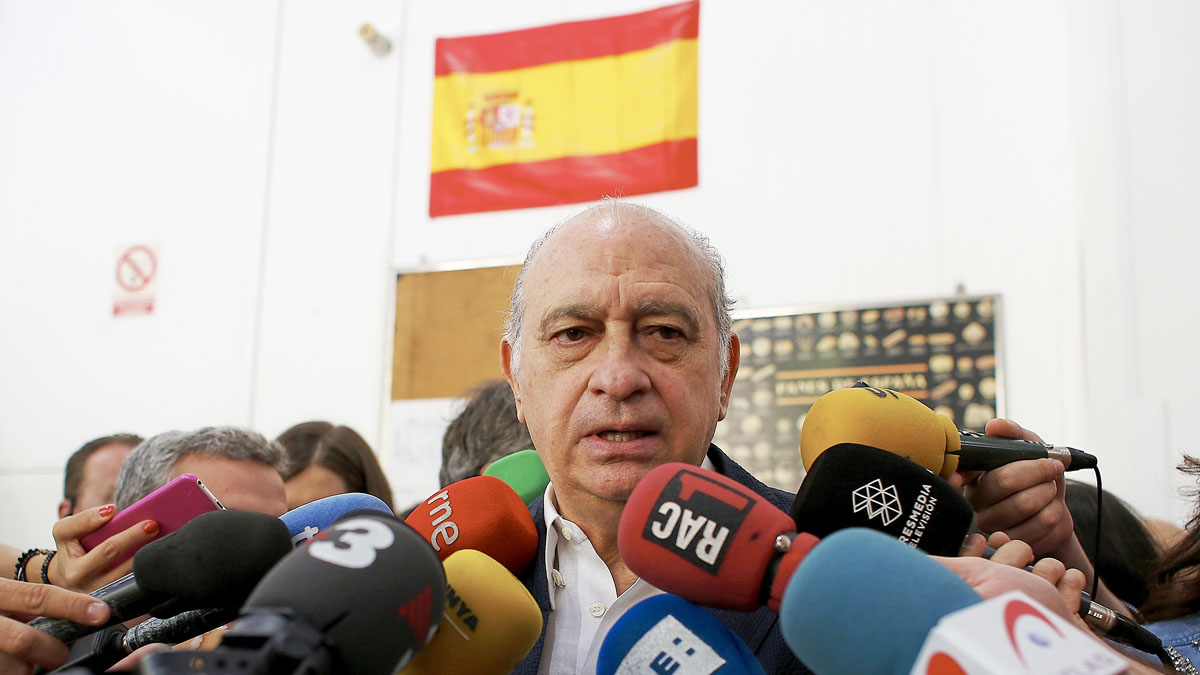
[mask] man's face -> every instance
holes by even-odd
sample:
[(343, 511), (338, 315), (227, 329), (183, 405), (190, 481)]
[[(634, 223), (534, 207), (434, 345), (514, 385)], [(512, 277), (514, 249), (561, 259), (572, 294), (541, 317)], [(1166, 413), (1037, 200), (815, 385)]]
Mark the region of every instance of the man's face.
[(112, 503), (116, 480), (123, 462), (132, 451), (134, 446), (121, 443), (113, 443), (102, 447), (91, 454), (84, 462), (82, 476), (72, 513), (77, 513), (87, 509)]
[(179, 459), (172, 468), (169, 480), (185, 473), (191, 473), (197, 476), (220, 502), (228, 509), (251, 511), (280, 516), (288, 510), (283, 480), (274, 469), (264, 463), (203, 454), (190, 454)]
[(502, 344), (502, 362), (515, 395), (519, 418), (525, 422), (551, 478), (560, 507), (577, 499), (626, 500), (637, 482), (653, 467), (672, 461), (700, 464), (719, 420), (724, 417), (737, 364), (735, 338), (729, 372), (721, 378), (723, 360), (708, 282), (698, 254), (676, 231), (649, 221), (639, 213), (622, 212), (620, 224), (601, 214), (562, 226), (541, 248), (525, 274), (526, 305), (518, 373), (511, 373), (511, 348)]

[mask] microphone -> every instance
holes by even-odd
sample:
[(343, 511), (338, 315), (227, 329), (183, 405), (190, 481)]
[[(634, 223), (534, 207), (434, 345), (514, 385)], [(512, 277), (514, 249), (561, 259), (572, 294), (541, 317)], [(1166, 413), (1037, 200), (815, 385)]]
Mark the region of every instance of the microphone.
[(169, 651), (152, 654), (142, 661), (141, 672), (147, 674), (194, 672), (197, 659), (202, 659), (206, 673), (286, 672), (361, 673), (368, 675), (388, 675), (403, 667), (433, 636), (444, 607), (446, 582), (440, 561), (420, 535), (392, 516), (358, 513), (341, 520), (317, 535), (310, 544), (293, 550), (265, 576), (247, 600), (235, 625), (224, 635), (221, 646), (210, 652)]
[(854, 443), (882, 449), (912, 460), (947, 480), (957, 470), (990, 470), (1011, 462), (1028, 459), (1051, 458), (1059, 460), (1069, 470), (1095, 468), (1097, 457), (1076, 449), (1023, 440), (998, 438), (967, 431), (958, 431), (949, 418), (933, 411), (916, 399), (895, 391), (870, 387), (861, 382), (852, 387), (832, 391), (820, 397), (807, 413), (801, 432), (800, 450), (804, 466), (807, 470), (820, 454), (839, 443)]
[(499, 477), (518, 494), (523, 502), (527, 504), (541, 497), (550, 481), (548, 474), (536, 450), (526, 449), (508, 455), (489, 464), (481, 475)]
[[(781, 603), (780, 624), (785, 641), (803, 663), (821, 675), (955, 672), (986, 673), (1025, 672), (1064, 672), (1013, 667), (1023, 655), (1042, 664), (1047, 654), (1036, 656), (1027, 648), (1031, 640), (1056, 659), (1120, 662), (1117, 655), (1021, 593), (1007, 593), (985, 602), (969, 585), (949, 569), (912, 548), (876, 531), (854, 528), (832, 534), (817, 545), (791, 579)], [(1041, 630), (1042, 624), (1053, 628), (1048, 635)], [(830, 648), (853, 643), (854, 649)], [(1021, 605), (1009, 604), (1015, 594)], [(969, 668), (958, 665), (970, 657)], [(1099, 669), (1086, 672), (1116, 672)], [(988, 616), (979, 620), (980, 610)]]
[(168, 617), (190, 609), (239, 605), (268, 570), (292, 548), (286, 530), (277, 517), (243, 511), (221, 510), (199, 515), (176, 531), (146, 545), (134, 555), (133, 572), (95, 591), (91, 595), (109, 604), (111, 611), (109, 622), (103, 626), (86, 626), (61, 619), (37, 618), (29, 623), (66, 643), (102, 629), (149, 613), (156, 617)]
[(502, 565), (483, 553), (475, 550), (464, 549), (455, 552), (443, 561), (447, 584), (446, 607), (433, 640), (419, 652), (403, 673), (407, 675), (439, 675), (445, 673), (460, 673), (504, 675), (512, 672), (540, 638), (543, 622), (541, 610), (527, 588)]
[(515, 492), (499, 478), (488, 476), (476, 476), (453, 483), (437, 492), (411, 512), (404, 521), (423, 536), (442, 561), (458, 550), (471, 549), (481, 551), (502, 564), (513, 574), (519, 574), (526, 568), (538, 551), (537, 530), (527, 506)]
[(810, 534), (798, 534), (791, 517), (747, 488), (720, 474), (684, 463), (665, 463), (648, 472), (633, 490), (623, 512), (618, 531), (618, 548), (629, 569), (658, 588), (705, 606), (751, 611), (764, 604), (775, 610), (791, 573), (818, 540)]
[(596, 675), (612, 675), (632, 673), (670, 673), (677, 675), (766, 675), (756, 657), (742, 640), (712, 615), (676, 595), (664, 594), (648, 598), (637, 603), (616, 621), (601, 644), (597, 662)]
[(876, 448), (850, 443), (838, 443), (819, 455), (809, 469), (798, 491), (789, 514), (800, 529), (817, 537), (826, 537), (834, 532), (852, 527), (864, 527), (885, 533), (908, 545), (934, 555), (957, 556), (965, 538), (972, 530), (975, 513), (964, 497), (948, 483), (925, 468), (903, 457)]
[(376, 511), (391, 516), (392, 512), (385, 502), (372, 495), (361, 493), (343, 493), (322, 498), (297, 507), (279, 517), (287, 527), (293, 544), (298, 547), (310, 541), (317, 534), (351, 511), (360, 510)]

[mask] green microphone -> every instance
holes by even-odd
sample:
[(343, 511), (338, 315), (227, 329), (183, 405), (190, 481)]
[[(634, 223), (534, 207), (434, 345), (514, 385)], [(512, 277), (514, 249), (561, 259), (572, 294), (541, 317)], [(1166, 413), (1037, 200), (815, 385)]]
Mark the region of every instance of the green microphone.
[(497, 477), (507, 484), (520, 496), (521, 500), (527, 504), (542, 496), (550, 480), (543, 464), (536, 451), (531, 448), (513, 453), (493, 462), (483, 471), (482, 475)]

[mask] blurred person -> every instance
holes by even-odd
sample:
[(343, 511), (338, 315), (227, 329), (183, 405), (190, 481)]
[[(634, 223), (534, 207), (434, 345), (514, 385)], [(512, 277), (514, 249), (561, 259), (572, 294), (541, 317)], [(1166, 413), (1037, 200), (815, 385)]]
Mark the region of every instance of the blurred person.
[[(1164, 642), (1196, 664), (1200, 664), (1200, 504), (1196, 504), (1192, 517), (1187, 524), (1185, 535), (1170, 549), (1163, 554), (1161, 562), (1155, 572), (1155, 585), (1151, 588), (1148, 599), (1141, 607), (1142, 616), (1148, 623), (1146, 627)], [(1200, 458), (1186, 455), (1178, 469), (1191, 476), (1200, 476)], [(1200, 489), (1193, 488), (1187, 493), (1194, 499), (1200, 496)]]
[(58, 514), (60, 519), (83, 510), (112, 503), (116, 480), (125, 459), (144, 439), (136, 434), (122, 433), (102, 437), (89, 441), (69, 457), (65, 468), (63, 500), (59, 503)]
[(447, 427), (442, 444), (442, 461), (439, 478), (442, 488), (458, 481), (481, 474), (490, 463), (518, 451), (534, 447), (527, 428), (518, 417), (511, 387), (503, 380), (484, 381), (463, 393), (466, 402), (462, 410)]
[[(1100, 578), (1117, 597), (1133, 610), (1141, 606), (1147, 599), (1155, 571), (1161, 561), (1161, 550), (1139, 517), (1128, 504), (1108, 491), (1103, 491), (1101, 522), (1104, 531), (1100, 533), (1100, 564), (1097, 570)], [(1066, 480), (1066, 503), (1074, 521), (1074, 531), (1090, 561), (1095, 565), (1094, 555), (1096, 542), (1097, 504), (1098, 491), (1095, 486), (1077, 481)]]
[(365, 440), (351, 428), (320, 421), (311, 421), (293, 426), (279, 436), (276, 441), (284, 447), (287, 457), (287, 466), (284, 476), (287, 504), (289, 510), (323, 497), (352, 492), (366, 493), (377, 497), (394, 510), (391, 488), (375, 454)]

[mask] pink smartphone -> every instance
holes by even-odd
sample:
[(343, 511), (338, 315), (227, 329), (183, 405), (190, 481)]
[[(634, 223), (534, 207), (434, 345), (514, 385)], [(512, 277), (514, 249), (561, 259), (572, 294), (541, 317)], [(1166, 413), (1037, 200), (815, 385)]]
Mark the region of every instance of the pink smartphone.
[[(225, 508), (194, 474), (184, 473), (118, 513), (105, 525), (83, 537), (80, 541), (85, 550), (89, 551), (108, 538), (145, 520), (155, 520), (161, 529), (155, 539), (175, 531), (200, 514)], [(119, 556), (110, 566), (115, 566), (131, 557), (142, 546), (140, 545)]]

